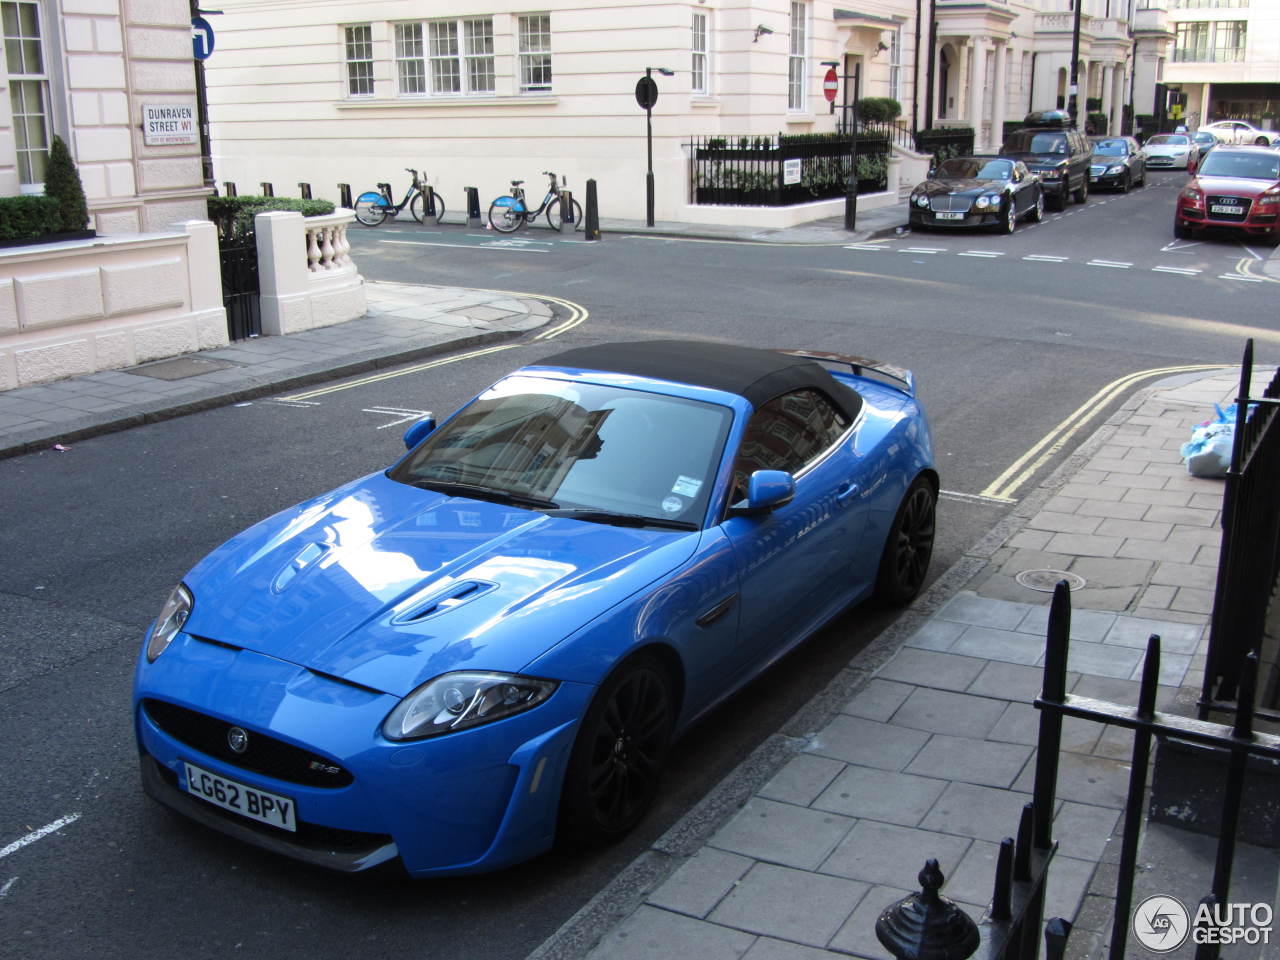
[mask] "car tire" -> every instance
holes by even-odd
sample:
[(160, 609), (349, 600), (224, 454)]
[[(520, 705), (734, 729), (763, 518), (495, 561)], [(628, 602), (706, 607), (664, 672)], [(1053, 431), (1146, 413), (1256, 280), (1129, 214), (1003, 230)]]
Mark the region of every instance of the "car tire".
[(1268, 146), (1270, 143), (1267, 137), (1263, 136), (1257, 136), (1253, 142), (1256, 145)]
[(1040, 191), (1037, 195), (1036, 201), (1029, 214), (1029, 219), (1035, 223), (1039, 223), (1043, 221), (1045, 212), (1045, 200), (1043, 191)]
[(633, 828), (653, 804), (677, 713), (673, 682), (665, 665), (656, 655), (641, 652), (619, 665), (599, 688), (585, 714), (573, 746), (563, 784), (556, 840), (574, 848), (617, 840)]
[(923, 587), (933, 549), (936, 524), (936, 492), (931, 482), (925, 477), (917, 477), (904, 495), (887, 536), (876, 579), (875, 595), (882, 602), (894, 605), (906, 604), (914, 598)]
[(1120, 192), (1123, 194), (1127, 194), (1130, 190), (1132, 185), (1131, 180), (1131, 174), (1127, 171), (1123, 174), (1120, 186)]
[(1007, 203), (1001, 220), (997, 225), (997, 231), (1007, 235), (1013, 234), (1016, 229), (1018, 217), (1016, 211), (1016, 206), (1014, 198), (1010, 197)]
[(1136, 186), (1141, 187), (1145, 187), (1147, 175), (1145, 165), (1144, 165), (1141, 178), (1137, 182)]
[(1088, 176), (1086, 175), (1082, 182), (1081, 186), (1074, 192), (1073, 197), (1076, 203), (1083, 204), (1087, 202), (1089, 194)]

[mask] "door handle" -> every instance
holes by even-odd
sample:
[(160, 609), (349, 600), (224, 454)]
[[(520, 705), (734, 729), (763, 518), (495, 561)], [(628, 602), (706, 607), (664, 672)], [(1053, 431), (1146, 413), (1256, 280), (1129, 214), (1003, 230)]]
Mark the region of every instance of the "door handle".
[(836, 493), (836, 499), (837, 503), (845, 503), (860, 492), (860, 485), (854, 482), (849, 482), (838, 489)]

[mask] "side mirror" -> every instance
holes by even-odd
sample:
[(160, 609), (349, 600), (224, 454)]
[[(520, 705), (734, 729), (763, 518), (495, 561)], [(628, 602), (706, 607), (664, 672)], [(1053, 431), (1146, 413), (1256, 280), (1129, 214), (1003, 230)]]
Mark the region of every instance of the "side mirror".
[(752, 473), (748, 483), (748, 493), (745, 503), (732, 508), (731, 514), (741, 516), (756, 516), (766, 514), (791, 502), (795, 494), (795, 479), (789, 472), (777, 470), (757, 470)]
[(408, 428), (403, 437), (405, 448), (411, 450), (436, 429), (437, 425), (434, 416), (428, 415), (417, 421)]

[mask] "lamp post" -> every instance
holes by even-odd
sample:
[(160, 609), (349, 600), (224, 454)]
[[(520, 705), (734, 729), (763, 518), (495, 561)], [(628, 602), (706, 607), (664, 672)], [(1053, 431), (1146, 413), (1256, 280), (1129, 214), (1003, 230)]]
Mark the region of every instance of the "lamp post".
[(667, 77), (674, 76), (674, 71), (664, 67), (645, 67), (645, 75), (637, 83), (635, 91), (636, 100), (646, 113), (647, 174), (646, 179), (646, 200), (647, 226), (651, 227), (655, 225), (654, 209), (655, 205), (655, 196), (652, 143), (652, 109), (658, 98), (658, 87), (650, 75), (654, 70)]
[(1078, 127), (1078, 75), (1081, 23), (1083, 0), (1075, 0), (1074, 9), (1070, 79), (1068, 108), (1072, 124)]

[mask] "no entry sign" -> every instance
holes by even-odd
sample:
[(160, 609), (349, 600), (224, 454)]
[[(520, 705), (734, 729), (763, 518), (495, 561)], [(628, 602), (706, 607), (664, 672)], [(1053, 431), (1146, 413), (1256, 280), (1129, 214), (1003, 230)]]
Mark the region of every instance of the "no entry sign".
[(823, 80), (823, 93), (828, 102), (834, 102), (837, 96), (838, 88), (838, 77), (834, 68), (829, 68), (826, 73)]

